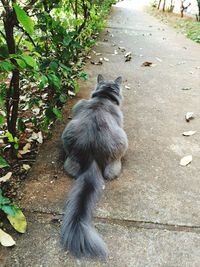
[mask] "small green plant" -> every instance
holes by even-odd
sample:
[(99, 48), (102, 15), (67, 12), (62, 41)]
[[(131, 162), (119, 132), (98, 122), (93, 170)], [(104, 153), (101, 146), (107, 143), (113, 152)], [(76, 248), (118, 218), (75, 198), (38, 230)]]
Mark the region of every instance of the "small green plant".
[[(26, 232), (27, 224), (26, 219), (20, 208), (15, 205), (10, 199), (4, 196), (1, 189), (0, 190), (0, 210), (6, 215), (8, 220), (15, 230), (21, 233), (25, 233)], [(0, 243), (4, 246), (11, 246), (15, 244), (15, 242), (12, 238), (11, 236), (6, 233), (1, 229), (0, 230)], [(0, 224), (2, 225), (2, 223), (0, 220)]]

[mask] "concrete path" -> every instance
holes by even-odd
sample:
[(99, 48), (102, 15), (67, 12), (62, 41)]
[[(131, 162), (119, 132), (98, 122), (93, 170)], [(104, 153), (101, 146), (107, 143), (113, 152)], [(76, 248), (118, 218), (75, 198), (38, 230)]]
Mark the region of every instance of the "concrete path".
[[(94, 50), (103, 56), (98, 56), (91, 52), (92, 60), (96, 62), (102, 57), (106, 57), (110, 61), (103, 61), (103, 65), (92, 65), (89, 60), (84, 70), (89, 73), (90, 79), (86, 82), (81, 82), (81, 93), (64, 110), (65, 122), (57, 123), (52, 139), (43, 144), (37, 161), (24, 185), (21, 203), (29, 222), (28, 232), (24, 235), (14, 235), (18, 245), (13, 249), (0, 248), (0, 266), (13, 267), (55, 267), (72, 266), (147, 267), (191, 267), (200, 266), (200, 91), (200, 46), (180, 35), (174, 30), (135, 8), (136, 0), (119, 2), (113, 9), (112, 16), (108, 23), (108, 27), (100, 36)], [(122, 75), (124, 80), (124, 103), (125, 128), (129, 139), (129, 149), (125, 157), (121, 176), (116, 180), (106, 184), (106, 188), (98, 207), (95, 221), (95, 225), (107, 244), (110, 252), (107, 262), (77, 261), (67, 253), (62, 251), (59, 244), (59, 225), (65, 198), (72, 185), (72, 179), (66, 176), (63, 171), (63, 162), (61, 151), (60, 135), (69, 116), (71, 107), (79, 98), (87, 98), (94, 87), (99, 72), (109, 79)], [(193, 156), (193, 162), (186, 167), (180, 167), (179, 162), (182, 157), (189, 154)], [(184, 114), (189, 111), (194, 112), (195, 118), (189, 123), (185, 122)], [(182, 131), (197, 130), (196, 134), (189, 137), (182, 136)], [(132, 61), (125, 62), (124, 54), (128, 52), (132, 53)], [(148, 61), (154, 64), (150, 67), (141, 67), (142, 63)], [(125, 52), (119, 51), (118, 46), (126, 48)], [(189, 87), (191, 90), (182, 90)]]

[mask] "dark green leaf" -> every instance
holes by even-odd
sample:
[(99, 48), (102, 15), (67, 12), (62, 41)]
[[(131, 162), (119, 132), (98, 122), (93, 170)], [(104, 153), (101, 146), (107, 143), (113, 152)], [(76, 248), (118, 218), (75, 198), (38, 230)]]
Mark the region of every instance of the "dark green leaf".
[(14, 147), (17, 151), (19, 149), (19, 145), (20, 144), (16, 143), (15, 142)]
[(22, 132), (24, 132), (26, 128), (26, 126), (22, 118), (18, 118), (17, 125), (18, 130)]
[(0, 46), (0, 56), (4, 58), (6, 58), (10, 55), (9, 54), (8, 50), (7, 45), (3, 44), (1, 45)]
[(59, 89), (61, 85), (61, 82), (59, 77), (54, 74), (48, 74), (49, 83), (55, 87)]
[(4, 124), (5, 120), (5, 117), (2, 115), (0, 115), (0, 125)]
[(42, 75), (40, 84), (39, 85), (39, 89), (43, 89), (44, 88), (47, 83), (48, 85), (48, 80), (47, 76), (43, 75)]
[(0, 198), (0, 206), (7, 205), (5, 204), (10, 204), (11, 202), (9, 198), (3, 196), (1, 191)]
[(88, 80), (89, 77), (87, 73), (83, 72), (82, 71), (79, 75), (80, 79), (84, 80)]
[(71, 68), (70, 68), (65, 65), (61, 63), (58, 64), (65, 70), (70, 73), (72, 71)]
[(58, 63), (54, 61), (52, 61), (49, 66), (50, 69), (54, 71), (57, 71), (58, 67)]
[(67, 100), (67, 96), (65, 94), (61, 94), (59, 97), (59, 99), (61, 103), (65, 103)]
[(69, 35), (68, 35), (64, 38), (63, 43), (65, 46), (68, 46), (72, 39), (73, 38)]
[(0, 168), (9, 167), (10, 166), (6, 160), (1, 156), (0, 157)]
[(61, 111), (57, 108), (54, 107), (53, 109), (53, 113), (57, 116), (55, 117), (60, 120), (61, 118), (62, 120), (62, 115)]

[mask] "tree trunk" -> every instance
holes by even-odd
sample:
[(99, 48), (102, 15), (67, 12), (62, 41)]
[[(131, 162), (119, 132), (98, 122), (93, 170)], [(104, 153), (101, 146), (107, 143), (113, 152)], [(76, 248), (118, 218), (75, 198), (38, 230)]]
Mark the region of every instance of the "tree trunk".
[[(6, 99), (7, 119), (7, 124), (8, 130), (15, 138), (16, 134), (16, 125), (18, 113), (19, 97), (19, 90), (20, 92), (19, 83), (19, 71), (16, 67), (12, 72), (12, 77), (10, 83), (10, 85), (7, 91)], [(15, 54), (16, 52), (16, 47), (14, 37), (14, 27), (16, 23), (16, 18), (15, 13), (11, 10), (7, 11), (4, 17), (4, 26), (6, 38), (7, 47), (8, 47), (9, 54)], [(12, 63), (16, 66), (16, 63), (14, 59), (11, 59)]]
[(159, 10), (160, 9), (161, 1), (162, 0), (159, 0), (158, 6), (157, 9)]
[(166, 0), (163, 1), (163, 6), (162, 11), (165, 12), (165, 8)]

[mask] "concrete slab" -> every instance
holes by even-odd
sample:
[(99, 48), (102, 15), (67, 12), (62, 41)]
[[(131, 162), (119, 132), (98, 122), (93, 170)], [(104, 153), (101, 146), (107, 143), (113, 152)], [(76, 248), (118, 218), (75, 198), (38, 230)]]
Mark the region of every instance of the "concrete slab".
[(199, 267), (200, 235), (194, 232), (184, 232), (164, 230), (129, 227), (110, 223), (96, 223), (96, 227), (103, 237), (109, 248), (110, 252), (108, 260), (104, 262), (87, 260), (76, 260), (66, 252), (63, 252), (60, 246), (58, 237), (59, 229), (59, 225), (55, 222), (55, 218), (51, 215), (47, 216), (34, 214), (36, 215), (30, 215), (29, 231), (26, 234), (26, 238), (22, 237), (18, 238), (18, 246), (13, 250), (11, 250), (8, 257), (2, 261), (0, 267), (52, 267), (64, 267), (68, 266), (72, 267), (76, 267), (80, 266), (85, 267), (114, 267), (147, 267), (149, 266), (156, 267), (160, 266), (165, 267), (186, 267), (190, 266), (195, 267)]

